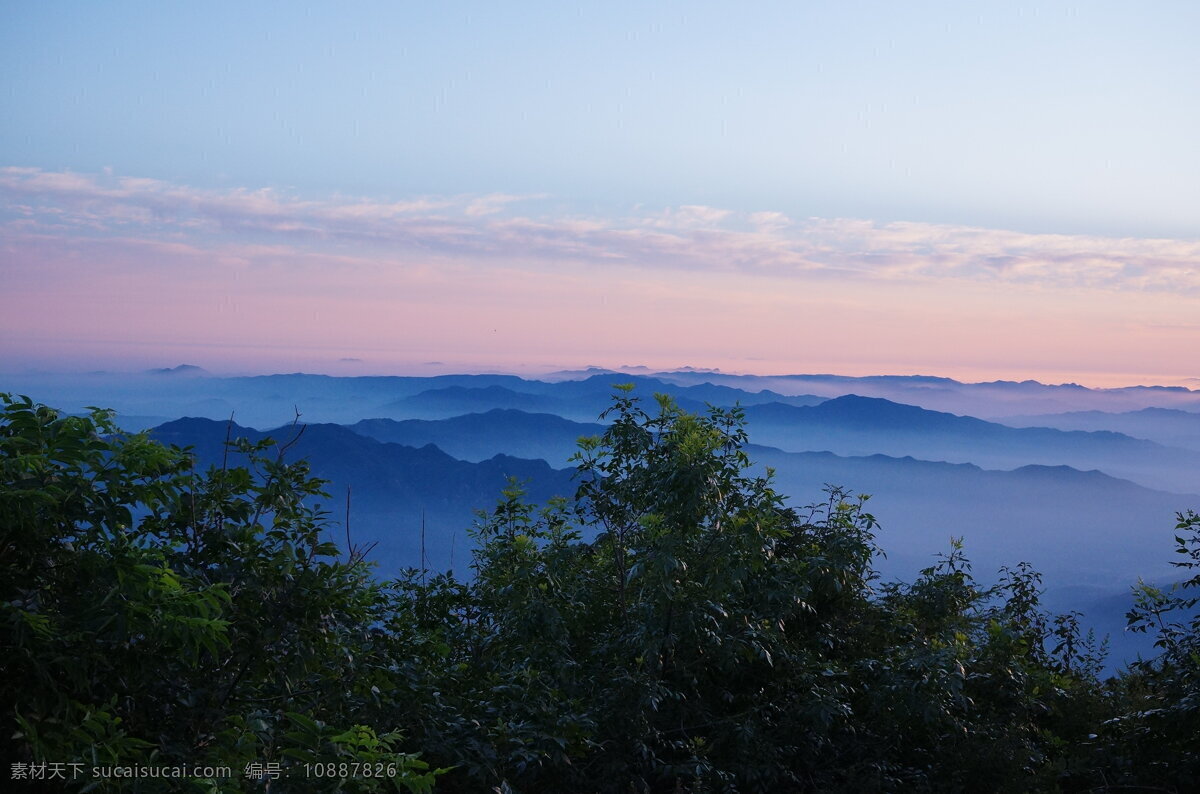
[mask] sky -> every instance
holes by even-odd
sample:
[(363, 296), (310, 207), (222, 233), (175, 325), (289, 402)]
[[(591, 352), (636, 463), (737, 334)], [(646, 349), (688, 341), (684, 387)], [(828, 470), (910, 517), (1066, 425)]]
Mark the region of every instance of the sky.
[(314, 371), (341, 374), (482, 371), (536, 372), (593, 365), (697, 366), (752, 373), (937, 374), (966, 379), (1022, 378), (1101, 385), (1185, 382), (1200, 375), (1200, 146), (1200, 5), (1193, 2), (479, 3), (0, 2), (0, 370), (134, 369), (190, 363), (218, 372)]

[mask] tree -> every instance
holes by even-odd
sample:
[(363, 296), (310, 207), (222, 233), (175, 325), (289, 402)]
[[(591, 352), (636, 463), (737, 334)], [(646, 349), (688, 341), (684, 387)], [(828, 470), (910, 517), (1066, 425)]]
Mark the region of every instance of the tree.
[(1119, 784), (1155, 786), (1182, 791), (1200, 789), (1200, 609), (1200, 515), (1191, 510), (1178, 514), (1175, 530), (1176, 553), (1182, 558), (1171, 562), (1190, 576), (1166, 589), (1141, 582), (1133, 588), (1134, 604), (1128, 615), (1130, 631), (1155, 634), (1159, 656), (1134, 662), (1126, 675), (1115, 683), (1116, 713), (1099, 729), (1098, 745), (1108, 779)]
[(12, 764), (75, 763), (86, 765), (232, 767), (232, 779), (189, 779), (196, 788), (241, 789), (245, 764), (276, 764), (299, 775), (304, 764), (355, 762), (377, 766), (385, 774), (350, 784), (365, 791), (393, 784), (415, 791), (429, 790), (435, 775), (417, 757), (397, 751), (398, 737), (390, 728), (366, 726), (358, 719), (373, 696), (371, 676), (359, 674), (370, 661), (372, 627), (387, 602), (361, 559), (339, 560), (339, 549), (322, 537), (327, 517), (308, 502), (323, 495), (305, 465), (266, 455), (269, 444), (238, 446), (251, 468), (226, 466), (198, 475), (185, 451), (165, 448), (142, 435), (120, 435), (105, 410), (71, 418), (27, 399), (4, 395), (0, 429), (0, 644), (5, 669), (0, 695)]
[(959, 548), (911, 585), (879, 586), (873, 568), (875, 520), (860, 499), (831, 488), (824, 502), (804, 510), (788, 508), (766, 475), (754, 474), (743, 447), (746, 440), (741, 411), (714, 409), (706, 416), (689, 415), (661, 396), (653, 413), (622, 388), (607, 416), (612, 422), (602, 437), (581, 440), (576, 498), (539, 510), (525, 502), (516, 484), (478, 525), (473, 581), (412, 576), (397, 590), (397, 639), (422, 651), (404, 685), (405, 700), (419, 705), (405, 729), (432, 759), (457, 768), (441, 782), (447, 790), (721, 791), (956, 789), (1024, 790), (1054, 786), (1073, 760), (1069, 751), (1093, 724), (1071, 709), (1095, 701), (1097, 657), (1069, 620), (1057, 622), (1039, 608), (1037, 574), (1021, 566), (995, 588), (977, 586)]
[[(1157, 632), (1161, 655), (1102, 683), (1103, 644), (1080, 631), (1079, 614), (1051, 615), (1040, 605), (1041, 577), (1024, 563), (1002, 571), (993, 586), (976, 580), (960, 541), (911, 583), (880, 583), (874, 568), (876, 522), (865, 500), (833, 487), (812, 507), (792, 508), (748, 458), (740, 409), (689, 414), (661, 395), (649, 412), (627, 387), (618, 389), (603, 436), (580, 440), (575, 496), (536, 507), (515, 481), (477, 522), (471, 578), (413, 569), (394, 582), (377, 581), (362, 554), (330, 543), (333, 524), (319, 506), (322, 485), (303, 462), (285, 462), (288, 443), (231, 441), (224, 465), (197, 473), (187, 452), (116, 431), (107, 412), (69, 418), (24, 398), (4, 397), (0, 425), (0, 696), (12, 763), (232, 766), (233, 778), (189, 778), (196, 790), (236, 790), (261, 786), (240, 776), (244, 765), (279, 764), (284, 790), (393, 788), (515, 792), (836, 791), (1103, 791), (1115, 786), (1190, 791), (1200, 779), (1200, 621), (1194, 575), (1170, 591), (1139, 585), (1131, 628)], [(1200, 515), (1181, 513), (1176, 531), (1181, 570), (1200, 570)], [(382, 775), (350, 775), (354, 762)]]

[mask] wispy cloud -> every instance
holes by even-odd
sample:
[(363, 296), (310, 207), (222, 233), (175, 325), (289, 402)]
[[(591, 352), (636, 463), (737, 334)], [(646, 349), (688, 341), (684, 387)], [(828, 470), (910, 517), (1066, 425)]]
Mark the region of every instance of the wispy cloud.
[(339, 196), (309, 199), (272, 189), (203, 189), (154, 179), (12, 167), (0, 169), (0, 213), (9, 247), (57, 235), (71, 237), (78, 246), (108, 237), (185, 245), (198, 249), (240, 250), (242, 258), (306, 258), (335, 246), (344, 261), (370, 262), (380, 250), (389, 258), (442, 258), (481, 268), (496, 260), (538, 268), (577, 265), (718, 272), (781, 277), (927, 282), (943, 280), (1025, 284), (1050, 288), (1200, 292), (1200, 240), (1151, 239), (1043, 234), (921, 223), (815, 218), (793, 219), (780, 212), (743, 213), (697, 205), (620, 213), (610, 217), (574, 215), (549, 207), (544, 197), (505, 194), (416, 198), (398, 201)]

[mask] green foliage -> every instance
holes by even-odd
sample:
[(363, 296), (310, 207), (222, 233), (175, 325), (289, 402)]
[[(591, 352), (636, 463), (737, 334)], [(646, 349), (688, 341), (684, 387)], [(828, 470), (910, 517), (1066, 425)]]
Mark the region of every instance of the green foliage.
[(1119, 705), (1116, 716), (1106, 721), (1100, 732), (1101, 746), (1111, 768), (1110, 778), (1121, 784), (1152, 785), (1180, 790), (1200, 790), (1200, 609), (1200, 515), (1191, 510), (1178, 514), (1175, 530), (1176, 553), (1182, 558), (1171, 562), (1189, 577), (1166, 590), (1141, 582), (1133, 588), (1134, 606), (1128, 614), (1130, 631), (1155, 633), (1160, 654), (1154, 659), (1136, 661), (1118, 683)]
[[(660, 395), (649, 412), (626, 387), (616, 393), (604, 436), (580, 440), (575, 497), (534, 507), (514, 481), (476, 525), (472, 578), (410, 570), (395, 582), (379, 583), (357, 553), (341, 560), (317, 501), (325, 496), (303, 462), (285, 463), (286, 444), (230, 442), (230, 456), (248, 462), (197, 473), (187, 452), (117, 433), (107, 412), (68, 418), (26, 399), (5, 398), (0, 428), (0, 648), (5, 663), (0, 693), (13, 762), (232, 766), (234, 779), (189, 779), (195, 790), (363, 790), (544, 792), (792, 791), (1098, 791), (1139, 786), (1179, 792), (1200, 788), (1200, 515), (1179, 515), (1177, 565), (1191, 577), (1170, 590), (1138, 585), (1130, 629), (1155, 632), (1161, 654), (1103, 682), (1104, 643), (1080, 632), (1080, 614), (1052, 615), (1040, 605), (1041, 577), (1025, 563), (1003, 571), (991, 587), (976, 580), (960, 540), (911, 583), (880, 583), (874, 569), (876, 521), (861, 498), (832, 487), (818, 504), (794, 510), (750, 464), (740, 409), (691, 415)], [(272, 782), (241, 778), (247, 764), (277, 764), (293, 776)]]
[(767, 477), (751, 474), (740, 410), (714, 410), (706, 417), (687, 415), (662, 396), (650, 414), (624, 389), (616, 395), (605, 436), (581, 441), (577, 498), (535, 510), (514, 483), (492, 512), (481, 517), (473, 581), (412, 576), (397, 587), (396, 641), (420, 650), (406, 675), (405, 700), (419, 705), (405, 729), (429, 756), (457, 768), (442, 781), (443, 789), (536, 791), (1029, 790), (1069, 785), (1079, 773), (1081, 744), (1100, 719), (1103, 699), (1096, 677), (1104, 651), (1078, 632), (1077, 616), (1051, 617), (1039, 606), (1040, 578), (1025, 565), (1008, 572), (995, 589), (976, 584), (959, 546), (911, 585), (878, 585), (872, 566), (876, 523), (861, 499), (831, 488), (824, 502), (801, 511), (788, 508)]
[[(93, 765), (230, 766), (235, 774), (229, 781), (190, 780), (197, 789), (253, 787), (241, 774), (248, 763), (384, 762), (396, 771), (387, 783), (428, 791), (435, 775), (418, 758), (396, 750), (397, 735), (358, 726), (373, 695), (357, 674), (370, 660), (372, 626), (385, 611), (386, 598), (362, 560), (339, 561), (337, 547), (323, 539), (324, 515), (307, 502), (322, 495), (304, 463), (288, 464), (262, 446), (239, 445), (251, 468), (224, 467), (197, 474), (187, 453), (156, 444), (143, 435), (119, 436), (109, 412), (94, 410), (89, 417), (65, 417), (28, 399), (4, 396), (0, 428), (0, 650), (5, 661), (0, 694), (12, 763), (53, 762)], [(350, 784), (375, 791), (378, 779)]]

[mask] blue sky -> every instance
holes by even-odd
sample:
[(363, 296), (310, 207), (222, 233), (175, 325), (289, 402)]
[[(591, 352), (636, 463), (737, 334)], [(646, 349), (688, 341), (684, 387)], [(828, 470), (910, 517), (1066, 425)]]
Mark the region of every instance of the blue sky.
[[(630, 220), (712, 219), (784, 217), (794, 227), (851, 219), (877, 224), (926, 224), (923, 242), (906, 226), (906, 256), (961, 254), (962, 228), (1038, 235), (1037, 242), (982, 251), (974, 234), (974, 264), (1043, 256), (1044, 289), (1070, 291), (1080, 287), (1061, 270), (1065, 234), (1078, 240), (1080, 259), (1131, 262), (1134, 276), (1107, 285), (1091, 306), (1119, 305), (1113, 291), (1147, 290), (1145, 274), (1164, 261), (1172, 268), (1150, 279), (1162, 293), (1177, 279), (1185, 302), (1157, 305), (1127, 322), (1144, 325), (1155, 312), (1187, 313), (1195, 308), (1193, 244), (1200, 231), (1200, 47), (1200, 3), (982, 3), (312, 3), (11, 2), (0, 5), (1, 166), (24, 170), (0, 208), (10, 240), (7, 278), (32, 290), (27, 274), (53, 256), (22, 237), (38, 221), (43, 246), (128, 236), (128, 225), (86, 229), (82, 219), (57, 229), (46, 219), (67, 211), (27, 169), (91, 180), (150, 180), (210, 196), (270, 195), (292, 206), (411, 202), (464, 207), (484, 199), (514, 218), (556, 228), (559, 241), (582, 223), (622, 229)], [(139, 203), (140, 233), (161, 241), (185, 235), (198, 248), (282, 244), (222, 215), (218, 230), (186, 226), (158, 197)], [(381, 256), (379, 244), (336, 242), (338, 231), (316, 229), (294, 254)], [(456, 265), (497, 280), (494, 262), (455, 248)], [(611, 254), (655, 272), (663, 266), (662, 250), (632, 254), (618, 245)], [(125, 252), (110, 263), (136, 282), (149, 265)], [(434, 259), (446, 253), (409, 232), (394, 232), (387, 253), (414, 239)], [(908, 349), (900, 367), (954, 366), (943, 355), (920, 357)], [(1047, 368), (1066, 371), (1074, 349), (1068, 345)], [(920, 306), (954, 298), (928, 285)], [(850, 259), (877, 248), (845, 242)], [(1000, 368), (1019, 367), (1023, 349), (1016, 348)], [(1001, 290), (1018, 315), (1029, 305)], [(51, 294), (26, 292), (27, 300), (50, 300)], [(1181, 346), (1197, 331), (1185, 322)]]
[(1200, 46), (1199, 3), (494, 3), (40, 3), (7, 4), (2, 45), (9, 121), (0, 128), (0, 145), (11, 164), (93, 171), (103, 168), (197, 184), (226, 183), (393, 196), (434, 193), (546, 193), (568, 202), (698, 204), (809, 215), (963, 223), (1029, 230), (1200, 235)]

